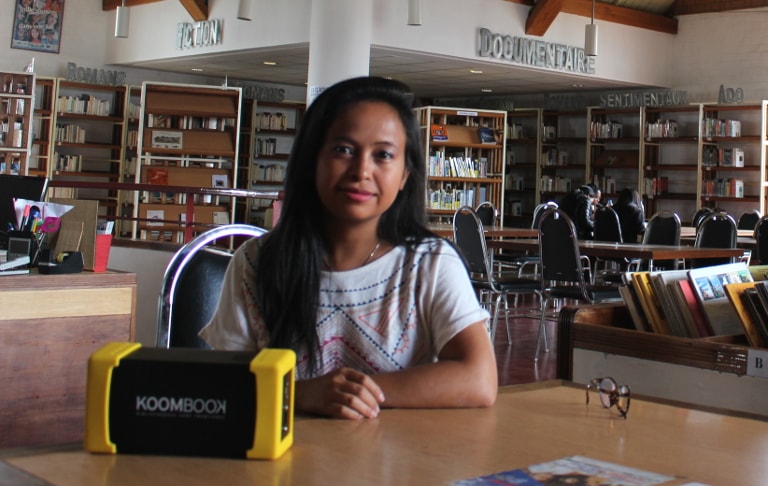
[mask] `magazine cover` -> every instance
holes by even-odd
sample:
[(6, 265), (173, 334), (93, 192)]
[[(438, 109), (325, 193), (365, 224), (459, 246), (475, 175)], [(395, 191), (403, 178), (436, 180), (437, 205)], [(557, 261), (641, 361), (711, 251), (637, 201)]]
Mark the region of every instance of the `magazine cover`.
[(689, 270), (689, 279), (704, 314), (712, 330), (714, 335), (734, 335), (743, 334), (744, 330), (737, 314), (727, 297), (723, 286), (730, 283), (753, 282), (752, 276), (744, 262), (730, 264), (716, 265)]
[(552, 485), (581, 485), (642, 486), (658, 485), (676, 478), (659, 474), (623, 466), (582, 456), (572, 456), (552, 461), (529, 466), (523, 469), (517, 469), (475, 478), (457, 481), (452, 484), (456, 486), (475, 486), (498, 485), (529, 486)]
[(16, 0), (11, 48), (24, 49), (45, 52), (59, 53), (64, 7), (64, 0)]

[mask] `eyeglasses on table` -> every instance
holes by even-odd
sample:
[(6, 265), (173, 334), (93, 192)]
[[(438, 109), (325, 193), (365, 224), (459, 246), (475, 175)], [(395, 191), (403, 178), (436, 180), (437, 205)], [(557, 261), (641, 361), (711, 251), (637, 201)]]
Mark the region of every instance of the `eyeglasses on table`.
[(626, 419), (628, 413), (630, 402), (630, 388), (626, 385), (618, 385), (614, 379), (610, 377), (594, 378), (586, 385), (586, 403), (589, 404), (590, 395), (590, 391), (595, 391), (599, 393), (601, 403), (604, 408), (609, 409), (615, 405), (621, 416)]

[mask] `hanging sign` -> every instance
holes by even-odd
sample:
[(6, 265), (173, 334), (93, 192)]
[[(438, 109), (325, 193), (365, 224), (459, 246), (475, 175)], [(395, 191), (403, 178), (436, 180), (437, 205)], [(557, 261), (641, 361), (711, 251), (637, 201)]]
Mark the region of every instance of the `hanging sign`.
[(194, 23), (182, 22), (177, 23), (177, 31), (176, 48), (180, 49), (211, 46), (220, 44), (222, 41), (222, 20), (218, 19), (213, 19)]

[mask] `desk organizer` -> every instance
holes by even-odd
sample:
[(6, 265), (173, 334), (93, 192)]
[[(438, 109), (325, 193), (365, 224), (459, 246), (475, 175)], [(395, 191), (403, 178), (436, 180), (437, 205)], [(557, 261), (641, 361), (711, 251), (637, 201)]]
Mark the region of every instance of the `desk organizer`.
[(138, 343), (117, 342), (108, 344), (91, 355), (88, 364), (85, 431), (85, 449), (91, 452), (224, 457), (255, 459), (274, 459), (279, 457), (293, 444), (293, 401), (296, 357), (293, 351), (280, 349), (265, 349), (258, 353), (177, 348), (144, 348)]

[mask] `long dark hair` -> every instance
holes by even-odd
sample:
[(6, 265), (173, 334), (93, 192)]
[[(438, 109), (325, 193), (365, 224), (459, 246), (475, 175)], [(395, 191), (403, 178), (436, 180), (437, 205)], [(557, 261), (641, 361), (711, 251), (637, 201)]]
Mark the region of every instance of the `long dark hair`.
[(413, 112), (414, 97), (408, 86), (396, 81), (374, 77), (359, 77), (340, 82), (323, 91), (308, 108), (303, 118), (288, 162), (285, 184), (285, 195), (279, 222), (271, 232), (263, 238), (256, 271), (256, 294), (260, 312), (270, 333), (269, 346), (296, 349), (305, 348), (310, 356), (310, 367), (314, 368), (314, 352), (319, 345), (315, 326), (319, 297), (320, 280), (324, 251), (323, 207), (316, 190), (315, 183), (318, 154), (325, 140), (327, 131), (337, 117), (357, 103), (368, 101), (385, 102), (396, 110), (404, 127), (406, 136), (405, 163), (409, 176), (403, 190), (399, 192), (393, 205), (381, 216), (377, 231), (379, 238), (395, 245), (413, 245), (431, 233), (426, 228), (425, 197), (425, 163), (418, 123)]

